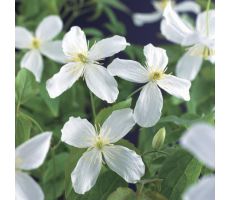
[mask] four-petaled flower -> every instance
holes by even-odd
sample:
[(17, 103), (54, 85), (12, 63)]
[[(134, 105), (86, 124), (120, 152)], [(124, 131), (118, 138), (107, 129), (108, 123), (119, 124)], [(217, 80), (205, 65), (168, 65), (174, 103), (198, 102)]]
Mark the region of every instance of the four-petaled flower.
[(41, 79), (43, 68), (43, 60), (41, 54), (53, 60), (61, 63), (65, 63), (65, 58), (61, 46), (61, 41), (52, 41), (52, 39), (60, 33), (62, 29), (63, 25), (62, 21), (59, 16), (49, 16), (44, 18), (37, 28), (34, 35), (24, 27), (17, 26), (15, 29), (15, 47), (18, 49), (29, 49), (29, 52), (26, 53), (22, 59), (20, 65), (22, 68), (26, 68), (32, 72), (39, 83)]
[(144, 53), (146, 60), (147, 67), (143, 67), (142, 65), (135, 61), (130, 60), (116, 59), (108, 66), (108, 71), (114, 76), (118, 76), (124, 79), (132, 82), (141, 83), (146, 83), (143, 88), (137, 101), (134, 111), (134, 116), (136, 121), (140, 126), (145, 127), (150, 127), (157, 123), (160, 118), (163, 105), (163, 98), (160, 90), (158, 86), (166, 91), (172, 95), (183, 99), (187, 101), (190, 100), (189, 89), (191, 85), (190, 81), (176, 77), (172, 75), (165, 73), (168, 62), (168, 58), (165, 50), (154, 46), (152, 44), (148, 44), (148, 45), (144, 47)]
[(125, 147), (118, 145), (112, 145), (125, 136), (132, 128), (135, 124), (133, 117), (133, 113), (130, 108), (114, 111), (103, 124), (98, 133), (93, 126), (85, 119), (71, 117), (67, 123), (63, 126), (61, 140), (70, 145), (80, 148), (88, 148), (88, 149), (79, 160), (71, 175), (73, 187), (76, 193), (83, 194), (91, 189), (95, 184), (101, 169), (103, 161), (114, 171), (129, 183), (135, 183), (145, 174), (145, 167), (141, 157), (131, 150)]
[(196, 28), (194, 29), (183, 21), (172, 8), (169, 2), (164, 11), (164, 19), (161, 24), (161, 32), (166, 38), (172, 42), (179, 44), (183, 46), (189, 47), (187, 51), (178, 62), (176, 68), (176, 72), (177, 76), (190, 80), (194, 80), (198, 73), (201, 67), (203, 59), (211, 61), (213, 64), (215, 61), (215, 11), (213, 10), (206, 11), (199, 14), (196, 21)]
[(88, 47), (86, 38), (84, 32), (78, 27), (76, 26), (71, 28), (71, 29), (64, 37), (62, 45), (64, 53), (68, 61), (68, 63), (62, 67), (60, 71), (47, 81), (47, 89), (50, 97), (55, 98), (61, 94), (69, 88), (83, 75), (88, 87), (97, 97), (110, 103), (114, 102), (117, 98), (118, 94), (117, 83), (115, 79), (107, 72), (106, 68), (102, 67), (99, 62), (103, 59), (111, 56), (125, 49), (128, 44), (125, 38), (120, 36), (114, 36), (110, 38), (104, 39), (96, 43), (89, 49)]
[[(146, 23), (152, 23), (157, 21), (161, 19), (164, 10), (170, 0), (162, 0), (158, 1), (154, 0), (152, 2), (152, 4), (156, 11), (151, 13), (134, 13), (133, 16), (133, 20), (135, 25), (137, 26), (141, 26), (145, 24)], [(177, 12), (192, 12), (196, 14), (197, 14), (201, 11), (200, 5), (193, 1), (187, 1), (176, 4), (175, 1), (171, 1), (174, 9)]]
[(27, 173), (23, 172), (25, 170), (32, 170), (37, 168), (41, 166), (42, 165), (44, 161), (50, 146), (50, 144), (52, 133), (50, 132), (44, 132), (30, 139), (16, 148), (15, 153), (15, 171), (16, 169), (15, 176), (15, 199), (18, 200), (44, 200), (44, 195), (42, 190), (40, 187)]
[[(192, 125), (192, 126), (189, 130), (184, 133), (180, 141), (181, 146), (184, 148), (194, 155), (195, 157), (203, 163), (209, 168), (211, 169), (215, 169), (215, 131), (214, 127), (208, 124), (200, 123), (199, 123)], [(208, 176), (203, 176), (198, 182), (187, 189), (183, 195), (183, 200), (214, 200), (215, 198), (215, 176), (213, 175), (206, 175)]]

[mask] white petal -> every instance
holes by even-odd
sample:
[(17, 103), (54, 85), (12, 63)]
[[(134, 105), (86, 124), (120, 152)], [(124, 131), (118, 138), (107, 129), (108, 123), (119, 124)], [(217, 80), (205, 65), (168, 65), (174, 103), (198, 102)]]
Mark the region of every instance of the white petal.
[(113, 145), (115, 146), (105, 146), (103, 150), (103, 155), (105, 159), (106, 163), (109, 167), (111, 169), (114, 171), (123, 178), (129, 183), (135, 183), (141, 179), (145, 172), (145, 167), (141, 157), (133, 151), (125, 147), (117, 145)]
[(199, 72), (202, 64), (202, 57), (196, 56), (192, 56), (187, 53), (183, 55), (179, 60), (176, 67), (176, 75), (181, 78), (189, 80), (194, 80)]
[(133, 118), (133, 113), (132, 109), (128, 108), (124, 109), (118, 110), (112, 112), (112, 113), (106, 120), (103, 124), (101, 128), (100, 135), (103, 138), (105, 138), (109, 140), (109, 143), (114, 143), (121, 139), (122, 138), (132, 129), (135, 124), (135, 122)]
[(40, 50), (41, 50), (41, 53), (51, 59), (60, 63), (64, 63), (68, 60), (67, 59), (63, 52), (62, 47), (62, 41), (51, 41), (43, 43)]
[(30, 176), (25, 173), (21, 172), (16, 172), (15, 175), (15, 199), (18, 200), (44, 200), (44, 196), (43, 192), (41, 188)]
[(61, 18), (59, 16), (51, 15), (46, 17), (41, 21), (36, 30), (36, 34), (35, 34), (37, 38), (41, 39), (42, 41), (46, 41), (51, 40), (61, 32), (63, 25)]
[(63, 41), (62, 45), (64, 54), (71, 59), (75, 54), (75, 56), (78, 54), (86, 54), (88, 50), (86, 37), (84, 32), (82, 31), (80, 27), (76, 26), (75, 26), (71, 28), (70, 31), (66, 33), (63, 39)]
[(89, 55), (90, 59), (95, 60), (99, 60), (108, 57), (112, 56), (117, 53), (124, 50), (129, 43), (127, 43), (125, 37), (123, 37), (115, 35), (115, 36), (108, 38), (102, 40), (94, 44), (91, 48), (89, 52)]
[(26, 170), (36, 169), (42, 165), (48, 152), (50, 145), (52, 134), (51, 132), (45, 132), (35, 136), (24, 143), (17, 147), (15, 151), (16, 163), (16, 168)]
[(201, 10), (201, 8), (199, 4), (193, 1), (184, 1), (186, 2), (182, 2), (177, 4), (176, 5), (174, 8), (175, 11), (178, 12), (192, 12), (196, 14), (198, 14)]
[(136, 103), (136, 105), (134, 109), (134, 116), (135, 120), (140, 126), (145, 127), (150, 127), (157, 123), (158, 120), (160, 119), (162, 107), (163, 107), (163, 98), (160, 90), (155, 83), (149, 82), (151, 83), (146, 84), (142, 90), (138, 99)]
[(160, 20), (161, 16), (162, 18), (162, 13), (160, 12), (155, 12), (151, 13), (135, 13), (133, 16), (133, 21), (136, 26), (141, 26), (147, 23), (152, 23), (157, 21)]
[(15, 30), (15, 47), (20, 49), (25, 48), (29, 48), (31, 44), (33, 37), (33, 36), (26, 28), (20, 27), (16, 27)]
[(165, 18), (166, 19), (162, 21), (161, 26), (161, 31), (162, 33), (168, 40), (178, 44), (185, 45), (191, 45), (197, 42), (198, 38), (197, 34), (187, 26), (174, 10), (172, 8), (170, 3), (168, 3), (164, 11), (163, 15)]
[(215, 168), (215, 132), (214, 127), (211, 126), (211, 125), (200, 123), (194, 125), (189, 129), (185, 132), (181, 139), (181, 145), (190, 152), (197, 158), (206, 165), (211, 168)]
[(22, 59), (20, 64), (21, 66), (21, 68), (25, 68), (32, 72), (34, 74), (36, 81), (40, 82), (42, 74), (43, 68), (43, 62), (42, 57), (39, 51), (35, 50), (31, 50), (25, 54)]
[(53, 98), (57, 97), (58, 96), (71, 87), (80, 77), (83, 73), (84, 67), (82, 64), (78, 63), (68, 63), (62, 67), (58, 73), (57, 73), (51, 78), (46, 82), (46, 87), (50, 97)]
[(189, 90), (191, 86), (191, 82), (185, 79), (179, 78), (175, 76), (171, 75), (164, 75), (164, 78), (160, 79), (162, 80), (157, 81), (157, 83), (159, 86), (160, 87), (170, 94), (177, 97), (186, 100), (184, 101), (189, 101), (190, 99), (190, 97)]
[(165, 50), (161, 48), (153, 46), (152, 44), (149, 44), (144, 47), (144, 54), (146, 58), (148, 66), (148, 68), (150, 71), (153, 70), (159, 70), (163, 71), (167, 65), (168, 63), (168, 58)]
[(108, 102), (109, 103), (113, 103), (117, 98), (119, 92), (117, 87), (118, 87), (117, 83), (113, 76), (112, 76), (108, 73), (107, 69), (99, 65), (94, 64), (90, 64), (85, 67), (85, 77), (86, 83), (89, 89), (99, 98)]
[(70, 117), (69, 121), (65, 123), (65, 124), (61, 131), (62, 133), (61, 140), (66, 143), (73, 146), (80, 148), (86, 148), (92, 146), (95, 138), (96, 137), (96, 133), (94, 128), (92, 124), (87, 121), (89, 120), (85, 119), (81, 119), (79, 116), (78, 118)]
[(111, 75), (120, 77), (128, 81), (139, 83), (144, 83), (148, 81), (148, 72), (146, 68), (145, 68), (139, 63), (135, 61), (116, 58), (113, 61), (107, 68), (109, 72)]
[[(207, 12), (205, 11), (198, 15), (196, 23), (196, 28), (198, 32), (202, 35), (204, 36), (202, 37), (207, 37), (207, 33), (208, 34), (208, 38), (214, 38), (215, 36), (215, 12), (214, 10), (210, 10)], [(208, 25), (208, 29), (207, 31), (207, 27)]]
[(92, 150), (85, 152), (79, 160), (76, 166), (71, 175), (71, 179), (72, 181), (73, 187), (76, 193), (81, 194), (83, 194), (91, 189), (95, 184), (100, 172), (102, 164), (102, 157), (101, 152), (94, 148)]
[(183, 200), (215, 200), (215, 179), (214, 175), (209, 175), (211, 176), (205, 176), (198, 181), (199, 182), (193, 185), (189, 188), (188, 189), (183, 195)]

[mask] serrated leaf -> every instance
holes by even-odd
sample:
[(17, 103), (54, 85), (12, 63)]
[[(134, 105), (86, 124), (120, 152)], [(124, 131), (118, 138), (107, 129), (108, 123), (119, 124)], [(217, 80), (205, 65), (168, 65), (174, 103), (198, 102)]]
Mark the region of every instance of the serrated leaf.
[(186, 188), (198, 180), (202, 168), (202, 164), (197, 161), (192, 155), (185, 151), (180, 149), (175, 152), (165, 160), (159, 172), (159, 178), (164, 180), (163, 181), (161, 187), (162, 188), (161, 193), (166, 196), (169, 200), (180, 200), (183, 193)]
[(105, 120), (113, 111), (125, 108), (129, 108), (131, 105), (132, 99), (130, 98), (126, 100), (113, 105), (114, 106), (110, 106), (101, 110), (96, 117), (95, 121), (98, 126), (98, 124), (102, 125)]

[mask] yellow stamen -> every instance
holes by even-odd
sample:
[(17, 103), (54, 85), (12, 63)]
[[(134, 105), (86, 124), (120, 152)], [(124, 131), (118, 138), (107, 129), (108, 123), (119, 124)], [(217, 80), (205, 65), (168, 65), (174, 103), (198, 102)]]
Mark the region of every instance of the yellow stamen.
[(105, 139), (100, 137), (99, 135), (96, 139), (95, 145), (94, 145), (98, 150), (102, 150), (105, 145), (109, 144), (109, 141)]
[(87, 63), (88, 61), (88, 59), (86, 55), (82, 53), (78, 53), (78, 54), (72, 56), (72, 61), (76, 62)]
[(155, 80), (156, 81), (162, 79), (163, 78), (164, 72), (162, 71), (152, 71), (154, 72), (150, 72), (149, 75), (149, 80), (152, 80), (150, 81)]
[(39, 49), (41, 45), (41, 41), (38, 39), (37, 38), (33, 38), (32, 43), (31, 45), (33, 49)]

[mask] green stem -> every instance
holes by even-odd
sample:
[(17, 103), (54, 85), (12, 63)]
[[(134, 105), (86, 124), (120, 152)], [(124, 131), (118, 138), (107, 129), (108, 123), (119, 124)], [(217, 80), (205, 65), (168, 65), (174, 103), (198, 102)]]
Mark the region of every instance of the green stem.
[(28, 115), (22, 112), (20, 114), (29, 120), (33, 123), (34, 123), (35, 127), (36, 125), (38, 129), (42, 132), (45, 132), (43, 130), (37, 121)]
[[(55, 181), (56, 173), (56, 168), (55, 153), (55, 148), (52, 148), (51, 150), (52, 156), (53, 170), (53, 175)], [(53, 199), (57, 198), (56, 197), (56, 187), (54, 182), (53, 184)]]
[(151, 150), (153, 151), (148, 151), (143, 153), (142, 156), (144, 156), (148, 154), (155, 153), (160, 153), (164, 154), (168, 156), (169, 154), (163, 151), (157, 150)]
[(127, 99), (131, 97), (138, 92), (143, 88), (143, 86), (137, 89), (128, 96)]
[(90, 90), (90, 98), (91, 104), (93, 115), (94, 125), (96, 122), (96, 113), (94, 101), (92, 92)]

